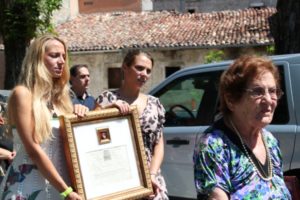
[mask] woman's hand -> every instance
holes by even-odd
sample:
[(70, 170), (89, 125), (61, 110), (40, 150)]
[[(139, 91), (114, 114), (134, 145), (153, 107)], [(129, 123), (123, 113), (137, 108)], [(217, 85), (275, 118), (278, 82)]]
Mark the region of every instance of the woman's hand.
[(76, 192), (72, 192), (64, 199), (69, 200), (82, 200), (82, 199)]
[(8, 150), (0, 148), (0, 159), (8, 160), (9, 162), (13, 162), (12, 161), (16, 155), (16, 152), (14, 151), (12, 152)]
[(9, 162), (10, 164), (12, 162), (16, 155), (16, 152), (14, 151), (12, 151), (9, 155), (7, 159)]
[(113, 102), (112, 107), (114, 107), (118, 108), (121, 113), (122, 114), (124, 115), (129, 113), (130, 111), (130, 106), (126, 101), (120, 100), (116, 100), (118, 101)]
[(89, 108), (83, 105), (79, 104), (75, 104), (74, 107), (73, 113), (77, 115), (79, 117), (84, 117), (85, 115), (89, 110)]
[(158, 182), (157, 181), (156, 176), (153, 174), (151, 174), (151, 181), (154, 193), (155, 194), (150, 195), (149, 198), (151, 198), (151, 199), (155, 197), (156, 195), (162, 191), (162, 190)]

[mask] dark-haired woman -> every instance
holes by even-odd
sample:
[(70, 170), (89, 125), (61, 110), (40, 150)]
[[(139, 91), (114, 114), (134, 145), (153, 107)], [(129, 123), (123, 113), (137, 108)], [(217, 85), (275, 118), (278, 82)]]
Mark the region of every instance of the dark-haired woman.
[(123, 82), (120, 88), (114, 91), (104, 91), (96, 100), (101, 108), (113, 107), (117, 107), (121, 113), (128, 113), (130, 105), (135, 105), (137, 106), (140, 118), (140, 123), (146, 152), (147, 160), (150, 171), (154, 194), (148, 198), (153, 199), (168, 200), (166, 187), (164, 179), (161, 174), (160, 167), (162, 163), (164, 154), (163, 132), (164, 114), (164, 109), (158, 98), (141, 93), (140, 91), (142, 87), (150, 77), (153, 66), (153, 58), (147, 53), (139, 50), (135, 50), (128, 53), (123, 60), (122, 69), (124, 76)]

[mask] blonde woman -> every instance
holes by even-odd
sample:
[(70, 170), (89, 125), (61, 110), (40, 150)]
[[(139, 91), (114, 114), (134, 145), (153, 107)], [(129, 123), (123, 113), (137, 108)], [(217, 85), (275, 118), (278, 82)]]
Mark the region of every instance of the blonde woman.
[(69, 72), (66, 46), (64, 42), (57, 37), (50, 35), (44, 35), (34, 40), (28, 49), (23, 62), (19, 85), (14, 88), (8, 102), (8, 117), (9, 123), (15, 127), (13, 130), (14, 148), (17, 152), (17, 155), (9, 168), (2, 182), (0, 189), (0, 200), (13, 199), (25, 199), (46, 200), (44, 199), (56, 200), (62, 197), (66, 199), (75, 200), (81, 199), (81, 197), (71, 189), (63, 151), (63, 146), (59, 131), (59, 124), (55, 116), (73, 112), (79, 116), (83, 116), (87, 110), (86, 107), (78, 105), (73, 108), (69, 95), (69, 90), (67, 84), (69, 80)]

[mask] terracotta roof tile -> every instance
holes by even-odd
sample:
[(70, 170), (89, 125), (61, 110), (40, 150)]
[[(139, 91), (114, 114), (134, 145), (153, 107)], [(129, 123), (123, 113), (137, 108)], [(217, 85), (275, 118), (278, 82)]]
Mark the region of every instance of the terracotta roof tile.
[(263, 45), (272, 44), (274, 41), (270, 34), (268, 18), (276, 12), (275, 8), (268, 7), (261, 9), (253, 9), (253, 8), (241, 10), (206, 13), (193, 13), (195, 14), (169, 12), (165, 11), (159, 12), (139, 12), (97, 13), (80, 15), (72, 20), (57, 26), (56, 29), (60, 36), (66, 40), (71, 51), (106, 50), (114, 50), (126, 48), (147, 48), (196, 47), (203, 48), (216, 46), (257, 45)]

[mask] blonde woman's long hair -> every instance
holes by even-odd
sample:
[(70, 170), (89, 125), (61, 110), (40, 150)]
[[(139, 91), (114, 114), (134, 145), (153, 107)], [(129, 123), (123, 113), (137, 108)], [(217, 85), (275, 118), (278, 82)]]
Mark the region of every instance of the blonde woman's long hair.
[[(67, 48), (65, 42), (56, 36), (47, 34), (36, 38), (30, 45), (23, 60), (22, 67), (19, 79), (19, 85), (23, 85), (31, 92), (32, 98), (32, 112), (34, 119), (34, 130), (33, 139), (37, 142), (41, 143), (46, 140), (52, 138), (52, 128), (50, 123), (52, 117), (48, 107), (49, 104), (53, 104), (60, 114), (72, 113), (73, 107), (69, 95), (69, 89), (68, 85), (69, 77), (69, 70), (67, 52)], [(66, 55), (62, 76), (58, 79), (53, 79), (50, 73), (44, 63), (44, 57), (48, 42), (52, 40), (56, 40), (63, 44)], [(8, 103), (8, 118), (11, 123), (12, 121), (13, 113), (10, 112), (12, 104)]]

